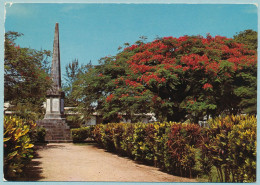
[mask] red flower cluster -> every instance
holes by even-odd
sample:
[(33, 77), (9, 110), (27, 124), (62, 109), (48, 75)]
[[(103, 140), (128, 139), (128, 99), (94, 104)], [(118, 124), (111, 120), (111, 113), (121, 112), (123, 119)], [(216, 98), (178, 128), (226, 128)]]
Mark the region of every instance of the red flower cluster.
[(143, 51), (145, 52), (140, 53), (136, 53), (132, 58), (132, 60), (138, 62), (139, 64), (143, 63), (147, 63), (153, 54), (153, 53), (147, 50)]
[(154, 74), (144, 74), (146, 75), (142, 75), (142, 78), (141, 76), (140, 81), (142, 81), (146, 83), (148, 86), (150, 83), (150, 82), (152, 79), (158, 82), (159, 83), (165, 82), (167, 80), (163, 77), (161, 78)]
[(202, 88), (205, 89), (212, 89), (213, 87), (211, 84), (207, 83), (205, 84), (204, 84)]
[(215, 61), (213, 61), (209, 63), (207, 64), (209, 65), (205, 66), (205, 71), (206, 73), (213, 72), (214, 75), (216, 75), (219, 69), (219, 63)]
[(140, 72), (143, 73), (149, 71), (150, 71), (150, 70), (155, 68), (155, 66), (151, 66), (142, 64), (131, 63), (130, 66), (131, 64), (131, 68), (135, 74)]
[(158, 96), (156, 94), (155, 97), (154, 95), (152, 99), (153, 103), (154, 103), (158, 102), (157, 101)]
[(124, 49), (125, 50), (131, 50), (131, 51), (138, 47), (138, 45), (133, 45)]
[(128, 94), (122, 94), (120, 98), (128, 97), (130, 95)]
[(210, 62), (209, 61), (209, 60), (207, 56), (205, 55), (201, 56), (197, 54), (192, 54), (188, 55), (182, 56), (181, 61), (182, 63), (187, 65), (187, 66), (193, 70), (197, 69), (201, 69)]
[(132, 81), (128, 79), (126, 79), (125, 82), (126, 85), (129, 86), (137, 87), (141, 85), (141, 84), (135, 81)]
[(114, 95), (113, 94), (109, 94), (111, 95), (107, 96), (106, 101), (109, 102), (114, 98)]
[(20, 49), (20, 46), (19, 45), (14, 47), (17, 49)]
[[(177, 75), (181, 72), (189, 73), (195, 70), (199, 70), (206, 75), (213, 75), (215, 76), (223, 74), (229, 77), (230, 73), (219, 73), (221, 63), (227, 61), (232, 63), (232, 70), (234, 71), (242, 69), (246, 65), (255, 65), (257, 60), (256, 59), (255, 51), (250, 50), (244, 47), (244, 44), (236, 43), (231, 39), (220, 36), (213, 37), (209, 35), (204, 39), (202, 36), (194, 37), (185, 36), (177, 38), (173, 37), (168, 37), (148, 43), (139, 45), (133, 45), (127, 48), (129, 51), (138, 48), (138, 52), (133, 55), (127, 62), (134, 75), (136, 75), (137, 83), (132, 80), (126, 80), (125, 83), (130, 86), (137, 86), (138, 82), (146, 84), (150, 84), (151, 80), (154, 80), (158, 83), (162, 83), (166, 82), (166, 77), (159, 75), (163, 71), (170, 71), (170, 75), (175, 74)], [(212, 88), (212, 84), (204, 84), (203, 88), (205, 89)]]

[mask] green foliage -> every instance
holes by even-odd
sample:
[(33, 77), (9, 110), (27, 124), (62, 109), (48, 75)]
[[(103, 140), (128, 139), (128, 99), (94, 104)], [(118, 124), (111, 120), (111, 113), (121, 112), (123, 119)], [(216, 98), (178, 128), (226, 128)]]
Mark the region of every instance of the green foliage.
[(91, 62), (85, 66), (79, 64), (78, 59), (74, 59), (73, 61), (66, 66), (65, 81), (63, 84), (63, 89), (65, 93), (65, 106), (70, 107), (76, 107), (78, 104), (78, 102), (74, 94), (76, 93), (75, 90), (75, 86), (74, 82), (79, 79), (79, 76), (86, 72), (92, 66)]
[(42, 107), (38, 106), (40, 105), (32, 104), (31, 102), (27, 102), (23, 103), (18, 102), (15, 106), (9, 108), (8, 110), (13, 111), (15, 114), (16, 115), (23, 119), (26, 119), (36, 121), (42, 119), (44, 114)]
[(5, 35), (5, 47), (4, 70), (4, 89), (5, 93), (4, 100), (9, 102), (15, 106), (23, 106), (31, 109), (30, 111), (34, 112), (41, 113), (42, 109), (41, 105), (45, 100), (45, 96), (47, 89), (51, 86), (51, 81), (47, 73), (49, 71), (48, 64), (48, 58), (50, 55), (50, 51), (42, 50), (44, 51), (38, 51), (33, 49), (27, 48), (23, 48), (15, 44), (15, 40), (22, 35), (16, 32), (7, 32)]
[(221, 182), (255, 182), (256, 180), (256, 117), (252, 116), (229, 116), (222, 118), (216, 118), (210, 122), (210, 127), (206, 129), (203, 143), (202, 148), (202, 155), (201, 160), (203, 165), (202, 166), (204, 170), (208, 170), (212, 166), (216, 167), (218, 174), (218, 180)]
[(9, 117), (5, 116), (4, 119), (4, 174), (6, 179), (8, 180), (18, 176), (21, 173), (24, 166), (33, 156), (33, 154), (32, 156), (33, 151), (32, 149), (34, 145), (33, 145), (30, 137), (30, 133), (36, 127), (36, 123), (33, 122), (28, 120), (24, 120), (17, 117), (13, 117), (11, 116)]
[[(70, 127), (71, 128), (78, 128), (82, 126), (83, 123), (84, 125), (84, 121), (81, 115), (77, 114), (73, 115), (68, 115), (66, 116), (66, 120), (68, 124)], [(69, 112), (71, 111), (70, 109)], [(74, 111), (73, 109), (72, 112)]]
[[(192, 168), (195, 163), (195, 147), (197, 147), (200, 136), (200, 126), (192, 124), (168, 123), (155, 123), (151, 124), (137, 123), (133, 124), (129, 123), (110, 123), (105, 125), (96, 125), (93, 131), (93, 136), (96, 142), (98, 142), (101, 146), (110, 151), (117, 152), (121, 154), (126, 155), (136, 160), (155, 165), (156, 166), (171, 173), (184, 176), (191, 176), (193, 172)], [(175, 136), (175, 132), (177, 127), (183, 131), (178, 136)]]
[(83, 142), (88, 138), (93, 138), (92, 133), (92, 132), (94, 128), (93, 126), (89, 126), (87, 127), (83, 127), (71, 129), (72, 137), (74, 143), (78, 143)]
[(142, 123), (112, 123), (95, 125), (92, 132), (92, 136), (97, 143), (102, 147), (110, 151), (120, 153), (118, 154), (126, 155), (135, 160), (154, 165), (172, 174), (189, 177), (197, 177), (207, 178), (211, 182), (254, 182), (256, 179), (256, 116), (244, 116), (235, 116), (219, 117), (209, 122), (209, 127), (201, 127), (195, 124), (168, 122), (158, 123), (160, 122), (146, 124)]
[(159, 38), (151, 42), (146, 43), (141, 40), (132, 46), (128, 45), (115, 56), (100, 58), (100, 65), (94, 66), (81, 76), (75, 82), (75, 96), (79, 103), (80, 112), (83, 112), (87, 116), (95, 112), (103, 116), (105, 122), (120, 122), (122, 118), (129, 119), (136, 122), (142, 121), (135, 118), (136, 114), (142, 115), (153, 112), (158, 121), (172, 121), (183, 122), (188, 119), (195, 123), (207, 116), (215, 117), (224, 114), (238, 114), (243, 113), (252, 114), (256, 114), (256, 92), (257, 64), (256, 51), (241, 43), (236, 42), (236, 40), (219, 36), (213, 37), (207, 34), (207, 37), (197, 36), (169, 37)]
[(46, 141), (45, 142), (46, 129), (42, 127), (35, 127), (37, 128), (30, 131), (30, 136), (32, 143), (36, 144), (41, 143), (45, 143)]
[(130, 157), (132, 157), (132, 154), (133, 144), (134, 146), (133, 141), (133, 136), (135, 128), (134, 124), (129, 123), (125, 123), (124, 125), (123, 123), (122, 139), (120, 142), (120, 148), (122, 149), (123, 153), (124, 154)]
[(250, 49), (257, 50), (257, 32), (249, 29), (250, 30), (245, 30), (240, 32), (236, 35), (234, 35), (234, 40), (240, 43), (242, 43), (248, 46)]
[(169, 135), (168, 145), (169, 151), (171, 155), (171, 162), (170, 169), (174, 171), (175, 173), (180, 175), (183, 176), (183, 175), (192, 177), (192, 169), (194, 166), (196, 162), (195, 160), (196, 150), (199, 146), (202, 138), (201, 133), (201, 129), (199, 125), (193, 124), (175, 124), (171, 126), (171, 131)]

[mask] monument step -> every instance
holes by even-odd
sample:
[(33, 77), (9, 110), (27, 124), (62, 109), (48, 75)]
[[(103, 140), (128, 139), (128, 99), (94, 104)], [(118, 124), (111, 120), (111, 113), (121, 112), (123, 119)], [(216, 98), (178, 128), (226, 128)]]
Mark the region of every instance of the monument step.
[(54, 126), (56, 125), (49, 126), (43, 125), (42, 127), (46, 128), (47, 129), (60, 129), (70, 131), (70, 129), (64, 126)]
[(65, 135), (61, 134), (51, 134), (52, 137), (69, 137), (71, 135), (67, 134), (63, 134)]
[(69, 139), (65, 140), (50, 140), (47, 142), (52, 143), (69, 143), (73, 141)]
[(62, 134), (62, 135), (66, 134), (70, 134), (70, 131), (56, 130), (49, 130), (50, 133), (55, 134)]
[(60, 127), (71, 128), (65, 124), (61, 124), (51, 123), (53, 124), (49, 123), (51, 124), (47, 124), (43, 123), (45, 124), (37, 124), (40, 126), (53, 127)]
[(53, 137), (52, 140), (66, 140), (68, 138), (64, 137)]
[(45, 140), (48, 142), (52, 141), (51, 142), (55, 141), (60, 142), (70, 142), (71, 140), (71, 135), (70, 128), (67, 124), (65, 120), (47, 119), (43, 119), (45, 120), (41, 120), (37, 121), (37, 125), (45, 128), (46, 129), (46, 133)]

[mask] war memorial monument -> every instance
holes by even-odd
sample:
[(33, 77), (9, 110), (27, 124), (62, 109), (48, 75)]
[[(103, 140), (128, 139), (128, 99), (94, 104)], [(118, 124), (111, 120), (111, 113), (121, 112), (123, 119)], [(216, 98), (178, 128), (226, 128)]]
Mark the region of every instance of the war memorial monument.
[(43, 120), (41, 120), (37, 121), (38, 126), (44, 127), (46, 130), (46, 135), (45, 140), (49, 142), (70, 142), (71, 138), (70, 129), (66, 122), (66, 120), (64, 114), (64, 92), (62, 91), (61, 84), (61, 77), (60, 58), (59, 35), (59, 25), (57, 22), (55, 26), (55, 31), (53, 49), (53, 54), (51, 72), (52, 84), (51, 88), (47, 91), (47, 94), (46, 99), (47, 97), (46, 106), (46, 112)]

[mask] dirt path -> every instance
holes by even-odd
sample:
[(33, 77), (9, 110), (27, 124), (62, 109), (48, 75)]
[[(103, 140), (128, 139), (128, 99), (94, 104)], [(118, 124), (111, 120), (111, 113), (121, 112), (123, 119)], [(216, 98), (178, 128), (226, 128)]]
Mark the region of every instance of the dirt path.
[(69, 143), (55, 143), (40, 147), (37, 153), (38, 157), (33, 160), (30, 167), (27, 172), (30, 174), (30, 179), (26, 180), (49, 181), (119, 181), (124, 182), (128, 181), (143, 182), (195, 182), (194, 179), (183, 178), (175, 176), (162, 172), (157, 168), (136, 163), (133, 160), (115, 155), (98, 148), (92, 144), (84, 144), (80, 145)]

